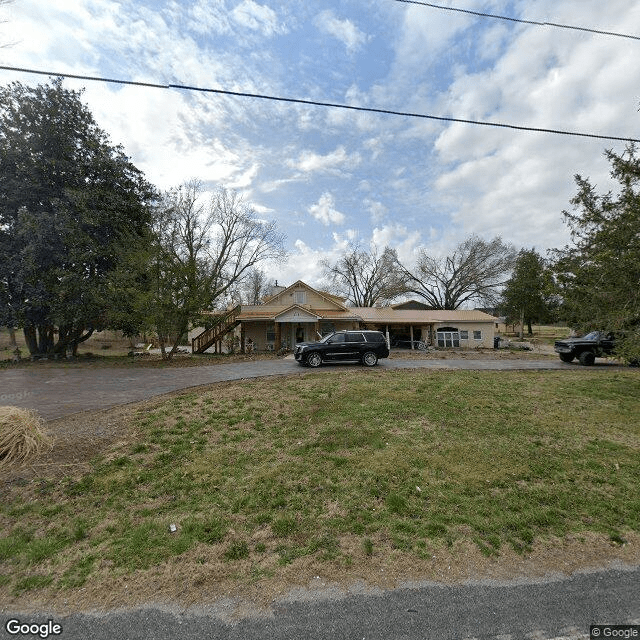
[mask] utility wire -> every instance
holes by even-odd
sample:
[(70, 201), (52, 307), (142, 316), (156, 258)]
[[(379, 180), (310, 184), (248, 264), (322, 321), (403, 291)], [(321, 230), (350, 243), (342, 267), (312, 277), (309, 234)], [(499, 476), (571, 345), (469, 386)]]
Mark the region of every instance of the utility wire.
[(397, 2), (408, 4), (420, 5), (436, 9), (462, 13), (481, 17), (498, 19), (518, 23), (539, 26), (547, 26), (591, 33), (631, 39), (636, 40), (640, 40), (640, 36), (583, 27), (551, 22), (541, 22), (521, 19), (459, 8), (440, 5), (419, 0), (394, 0)]
[(68, 78), (115, 84), (139, 86), (144, 88), (171, 89), (257, 99), (313, 106), (343, 109), (348, 110), (406, 117), (467, 124), (524, 131), (606, 140), (640, 143), (640, 139), (628, 137), (619, 137), (556, 129), (533, 127), (496, 122), (476, 120), (399, 111), (319, 101), (226, 90), (222, 89), (208, 88), (178, 84), (161, 84), (65, 73), (61, 73), (0, 65), (0, 69), (25, 73)]

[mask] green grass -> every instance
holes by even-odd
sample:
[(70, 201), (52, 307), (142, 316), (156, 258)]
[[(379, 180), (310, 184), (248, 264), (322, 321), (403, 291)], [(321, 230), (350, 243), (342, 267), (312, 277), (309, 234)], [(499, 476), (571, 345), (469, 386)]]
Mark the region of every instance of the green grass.
[[(135, 415), (135, 436), (115, 446), (83, 476), (61, 480), (39, 479), (13, 490), (1, 503), (0, 514), (6, 524), (0, 536), (0, 586), (18, 593), (43, 587), (74, 588), (87, 582), (99, 566), (114, 572), (146, 571), (174, 558), (211, 550), (232, 573), (241, 561), (286, 565), (304, 557), (349, 568), (355, 548), (364, 558), (394, 553), (428, 558), (430, 548), (471, 540), (486, 555), (496, 555), (506, 547), (525, 553), (540, 539), (590, 531), (608, 536), (612, 544), (623, 544), (628, 532), (640, 532), (640, 376), (638, 371), (513, 372), (373, 371), (329, 370), (278, 380), (248, 381), (175, 396)], [(268, 570), (252, 565), (253, 578)], [(349, 550), (342, 542), (355, 539)]]

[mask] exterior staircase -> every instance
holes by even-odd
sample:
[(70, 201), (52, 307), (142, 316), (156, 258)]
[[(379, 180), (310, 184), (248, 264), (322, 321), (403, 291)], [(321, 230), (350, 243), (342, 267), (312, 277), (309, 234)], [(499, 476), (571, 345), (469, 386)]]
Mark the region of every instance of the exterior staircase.
[(229, 311), (216, 317), (215, 322), (211, 327), (192, 339), (192, 353), (202, 353), (221, 339), (241, 323), (237, 318), (241, 311), (241, 306), (239, 305)]

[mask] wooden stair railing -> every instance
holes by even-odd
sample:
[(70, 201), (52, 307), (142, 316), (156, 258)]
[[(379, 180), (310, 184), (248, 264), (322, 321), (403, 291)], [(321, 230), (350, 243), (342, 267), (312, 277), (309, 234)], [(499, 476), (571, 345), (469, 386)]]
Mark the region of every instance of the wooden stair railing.
[(219, 341), (227, 334), (235, 328), (241, 322), (237, 318), (241, 310), (241, 306), (239, 305), (217, 318), (215, 324), (211, 327), (192, 339), (192, 353), (202, 353), (214, 344)]

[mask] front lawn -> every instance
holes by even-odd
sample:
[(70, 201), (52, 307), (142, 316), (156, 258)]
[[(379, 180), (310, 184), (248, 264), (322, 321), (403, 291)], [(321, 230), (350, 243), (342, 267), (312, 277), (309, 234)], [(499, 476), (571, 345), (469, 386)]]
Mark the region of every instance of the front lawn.
[(4, 523), (0, 537), (0, 593), (9, 598), (69, 592), (94, 585), (170, 581), (173, 567), (191, 567), (195, 580), (229, 585), (279, 579), (294, 567), (302, 578), (327, 569), (366, 578), (368, 565), (390, 559), (411, 565), (468, 542), (483, 556), (497, 558), (506, 553), (524, 556), (546, 540), (596, 534), (615, 547), (640, 531), (640, 376), (638, 371), (481, 372), (477, 371), (386, 371), (339, 367), (292, 377), (234, 382), (156, 400), (129, 409), (118, 435), (80, 475), (52, 465), (35, 474), (7, 474), (0, 511)]

